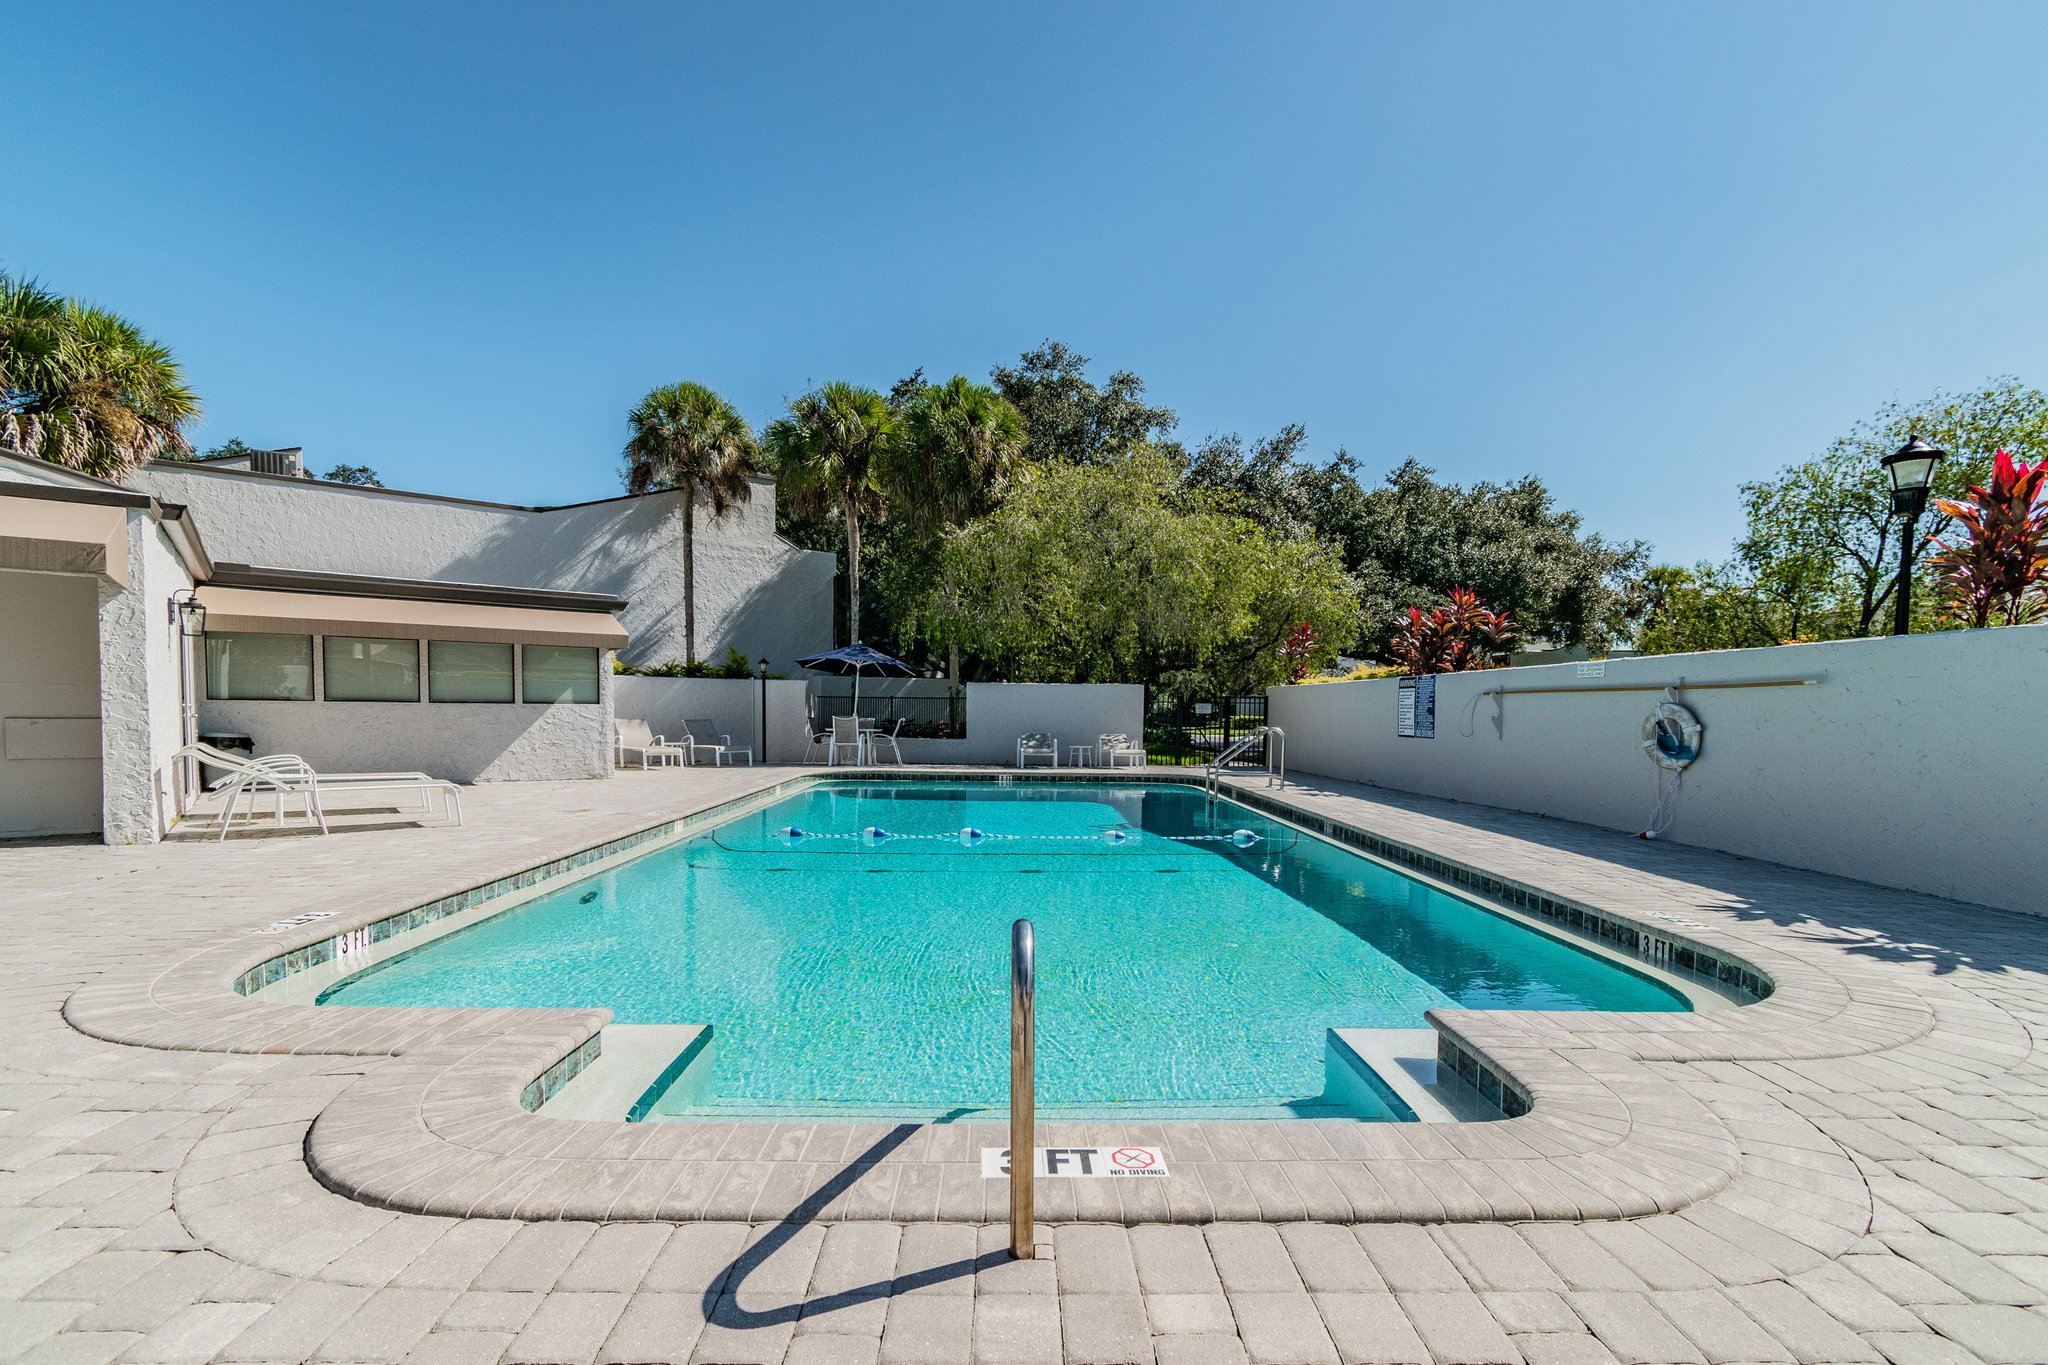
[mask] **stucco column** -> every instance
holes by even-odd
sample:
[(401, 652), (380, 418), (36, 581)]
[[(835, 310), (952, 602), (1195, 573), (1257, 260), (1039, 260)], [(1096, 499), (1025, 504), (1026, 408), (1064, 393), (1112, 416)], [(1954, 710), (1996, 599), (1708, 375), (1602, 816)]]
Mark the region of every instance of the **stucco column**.
[[(101, 769), (103, 841), (110, 844), (153, 843), (158, 837), (153, 780), (151, 721), (158, 690), (166, 685), (153, 666), (157, 652), (151, 648), (150, 609), (168, 610), (154, 599), (155, 578), (145, 553), (145, 542), (156, 533), (148, 511), (132, 508), (127, 514), (130, 579), (125, 588), (104, 579), (100, 580), (98, 623), (100, 675)], [(177, 680), (173, 675), (167, 685), (175, 691)]]
[(600, 710), (600, 741), (603, 752), (600, 766), (596, 775), (607, 779), (615, 776), (614, 751), (614, 718), (616, 713), (615, 676), (616, 651), (601, 649), (598, 653)]

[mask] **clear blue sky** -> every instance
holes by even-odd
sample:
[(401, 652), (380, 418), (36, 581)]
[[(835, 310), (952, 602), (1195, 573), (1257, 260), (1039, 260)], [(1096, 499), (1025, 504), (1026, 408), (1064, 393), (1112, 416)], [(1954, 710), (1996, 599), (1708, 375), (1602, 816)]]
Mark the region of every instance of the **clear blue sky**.
[(516, 501), (558, 502), (613, 494), (625, 410), (649, 386), (685, 377), (712, 383), (760, 423), (812, 381), (985, 372), (1048, 336), (1137, 374), (1183, 418), (1183, 437), (1304, 422), (1318, 454), (1346, 445), (1374, 476), (1410, 454), (1461, 480), (1536, 472), (1600, 531), (1650, 538), (1667, 559), (1721, 554), (1737, 524), (1735, 484), (1817, 449), (1879, 403), (2008, 372), (2048, 384), (2048, 5), (954, 5), (929, 7), (598, 5), (89, 6), (3, 1), (8, 47), (0, 264), (119, 309), (174, 347), (207, 403), (200, 443), (302, 444), (312, 464), (369, 463), (392, 485)]

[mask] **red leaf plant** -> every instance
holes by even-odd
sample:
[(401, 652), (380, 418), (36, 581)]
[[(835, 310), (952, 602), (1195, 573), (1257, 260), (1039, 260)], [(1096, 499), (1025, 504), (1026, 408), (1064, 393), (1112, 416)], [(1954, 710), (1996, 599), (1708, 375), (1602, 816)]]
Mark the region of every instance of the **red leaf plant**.
[(1930, 562), (1949, 597), (1948, 612), (1972, 627), (2025, 624), (2048, 616), (2048, 502), (2039, 498), (2048, 480), (2048, 457), (2030, 465), (2014, 460), (2002, 449), (1996, 452), (1990, 487), (1972, 486), (1967, 501), (1936, 499), (1936, 505), (1964, 528), (1970, 538), (1959, 545), (1939, 542)]
[(1310, 623), (1304, 622), (1297, 625), (1277, 649), (1287, 670), (1287, 678), (1290, 683), (1301, 683), (1309, 674), (1312, 655), (1320, 643), (1320, 637)]
[(1412, 675), (1458, 672), (1495, 666), (1494, 659), (1509, 650), (1515, 637), (1515, 628), (1507, 614), (1484, 607), (1471, 589), (1461, 587), (1450, 590), (1450, 606), (1425, 614), (1418, 608), (1409, 607), (1407, 617), (1389, 642), (1390, 659)]

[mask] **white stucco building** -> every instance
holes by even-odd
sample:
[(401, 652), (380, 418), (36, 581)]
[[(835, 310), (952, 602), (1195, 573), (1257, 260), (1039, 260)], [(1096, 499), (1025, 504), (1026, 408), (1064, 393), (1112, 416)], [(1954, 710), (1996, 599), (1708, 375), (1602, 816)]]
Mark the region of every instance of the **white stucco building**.
[[(621, 653), (630, 662), (647, 664), (684, 659), (680, 493), (668, 491), (555, 507), (528, 507), (334, 483), (252, 470), (239, 461), (149, 463), (129, 482), (165, 503), (190, 507), (203, 529), (211, 556), (221, 564), (604, 594), (627, 602), (619, 617), (631, 640)], [(753, 496), (727, 519), (713, 523), (700, 504), (695, 521), (697, 658), (718, 661), (730, 646), (750, 660), (767, 657), (774, 672), (792, 672), (796, 657), (832, 647), (833, 555), (794, 548), (776, 533), (773, 480), (756, 478)]]
[[(461, 782), (606, 776), (610, 771), (614, 655), (650, 663), (684, 656), (679, 493), (669, 492), (538, 509), (304, 479), (293, 451), (251, 470), (247, 460), (145, 465), (120, 487), (39, 461), (0, 455), (0, 838), (95, 833), (109, 842), (150, 842), (167, 831), (183, 800), (171, 756), (194, 735), (247, 735), (256, 753), (297, 752), (316, 768), (424, 771)], [(696, 517), (697, 656), (718, 659), (728, 647), (787, 672), (798, 655), (832, 645), (833, 556), (796, 549), (775, 535), (773, 483), (759, 479), (753, 499), (724, 523)]]

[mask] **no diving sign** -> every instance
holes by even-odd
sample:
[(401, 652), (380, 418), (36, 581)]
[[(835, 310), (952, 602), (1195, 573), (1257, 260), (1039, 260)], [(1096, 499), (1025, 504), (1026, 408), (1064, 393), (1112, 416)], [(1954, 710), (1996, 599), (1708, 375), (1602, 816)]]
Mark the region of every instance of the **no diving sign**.
[[(1052, 1147), (1035, 1149), (1034, 1173), (1041, 1178), (1089, 1178), (1164, 1177), (1168, 1174), (1163, 1155), (1158, 1148), (1127, 1146), (1123, 1147)], [(1010, 1174), (1009, 1149), (982, 1148), (982, 1174), (985, 1179), (1007, 1178)]]

